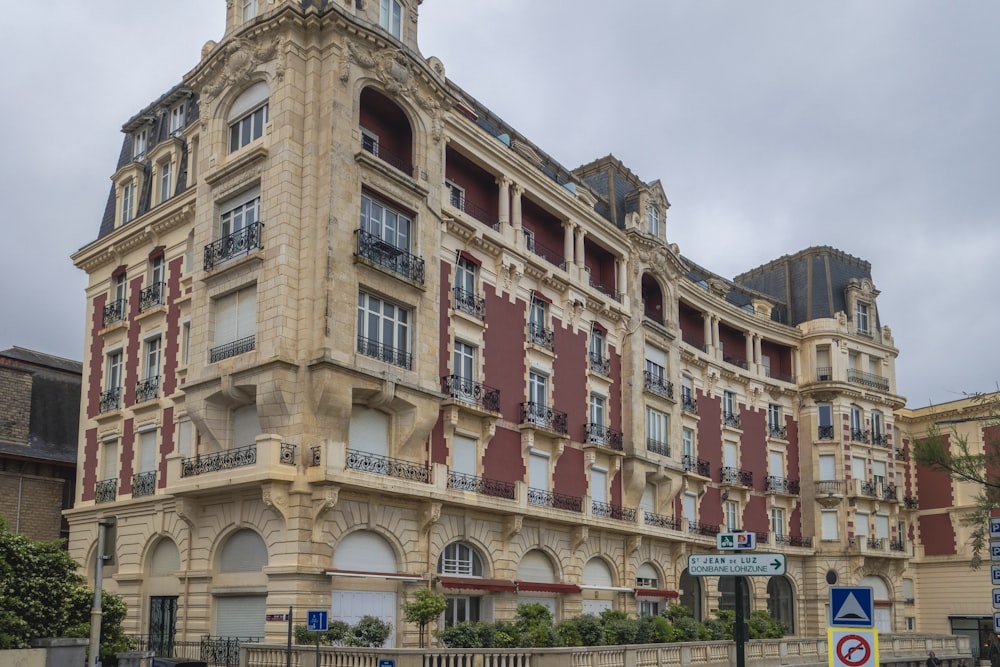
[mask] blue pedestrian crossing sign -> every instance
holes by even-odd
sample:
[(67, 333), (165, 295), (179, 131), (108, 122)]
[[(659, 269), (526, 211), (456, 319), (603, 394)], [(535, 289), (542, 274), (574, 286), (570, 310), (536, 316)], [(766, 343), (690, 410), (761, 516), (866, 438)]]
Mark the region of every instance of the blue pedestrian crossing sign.
[(328, 630), (328, 612), (325, 610), (311, 610), (307, 612), (307, 630), (313, 632), (324, 632)]
[(870, 628), (874, 626), (874, 606), (873, 589), (869, 587), (830, 587), (830, 626)]

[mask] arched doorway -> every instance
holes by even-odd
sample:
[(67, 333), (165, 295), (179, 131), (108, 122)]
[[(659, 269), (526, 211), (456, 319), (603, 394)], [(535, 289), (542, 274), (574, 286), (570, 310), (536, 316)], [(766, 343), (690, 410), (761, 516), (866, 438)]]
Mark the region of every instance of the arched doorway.
[(792, 588), (787, 578), (783, 576), (775, 576), (770, 578), (767, 585), (768, 603), (768, 612), (772, 618), (784, 625), (786, 634), (795, 634), (794, 619), (794, 604)]
[(679, 583), (681, 590), (681, 594), (679, 600), (679, 604), (688, 608), (692, 613), (693, 618), (698, 621), (702, 620), (703, 613), (702, 606), (702, 589), (700, 577), (691, 576), (686, 568), (680, 576)]

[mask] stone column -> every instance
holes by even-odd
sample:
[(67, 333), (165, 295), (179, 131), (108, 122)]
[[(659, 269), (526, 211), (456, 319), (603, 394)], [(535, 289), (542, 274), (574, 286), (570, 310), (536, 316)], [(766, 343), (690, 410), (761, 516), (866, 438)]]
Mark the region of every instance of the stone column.
[(582, 227), (576, 227), (576, 244), (575, 257), (577, 266), (581, 268), (585, 265), (585, 245), (584, 241), (586, 232)]
[(747, 366), (748, 371), (754, 369), (754, 364), (757, 358), (755, 357), (756, 341), (756, 336), (751, 333), (748, 330), (745, 334), (745, 350)]
[[(620, 258), (616, 257), (615, 262), (617, 279), (615, 288), (622, 296), (623, 302), (627, 291), (627, 261), (624, 257)], [(664, 321), (666, 321), (667, 317), (664, 317)]]
[(499, 188), (498, 205), (498, 214), (499, 224), (502, 226), (510, 223), (510, 180), (504, 176), (499, 176), (495, 181)]
[(573, 239), (576, 228), (575, 224), (569, 220), (563, 220), (562, 223), (564, 234), (563, 253), (565, 270), (569, 273), (570, 267), (574, 262), (573, 253)]
[(713, 337), (712, 316), (708, 313), (703, 313), (703, 334), (705, 351), (707, 352), (713, 344)]

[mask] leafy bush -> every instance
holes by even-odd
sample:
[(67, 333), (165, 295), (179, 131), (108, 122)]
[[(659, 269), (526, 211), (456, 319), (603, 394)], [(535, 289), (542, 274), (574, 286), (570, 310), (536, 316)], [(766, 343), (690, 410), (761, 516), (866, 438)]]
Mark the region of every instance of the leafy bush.
[(517, 631), (516, 641), (519, 647), (534, 648), (551, 647), (556, 645), (557, 639), (551, 612), (547, 606), (540, 604), (518, 604), (515, 626)]
[(460, 622), (445, 628), (439, 632), (438, 637), (444, 646), (451, 648), (480, 648), (480, 634), (477, 626), (480, 625), (467, 622)]
[(767, 611), (760, 610), (751, 612), (748, 622), (750, 637), (754, 639), (779, 638), (784, 636), (786, 629), (781, 623), (772, 618)]
[(343, 641), (345, 645), (349, 646), (373, 648), (383, 646), (391, 631), (391, 625), (374, 616), (368, 615), (362, 617), (356, 625), (352, 626), (344, 637)]

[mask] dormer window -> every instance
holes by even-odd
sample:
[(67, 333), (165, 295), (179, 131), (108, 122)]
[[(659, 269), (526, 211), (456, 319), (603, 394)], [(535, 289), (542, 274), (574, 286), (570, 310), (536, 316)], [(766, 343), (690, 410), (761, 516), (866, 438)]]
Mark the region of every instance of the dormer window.
[(132, 220), (134, 216), (135, 186), (135, 179), (130, 179), (122, 188), (120, 217), (122, 225), (126, 224)]
[(647, 231), (654, 236), (659, 236), (659, 210), (652, 204), (647, 206), (646, 216), (647, 218)]
[(256, 17), (258, 12), (258, 0), (242, 0), (242, 14), (244, 23)]
[(147, 129), (142, 129), (136, 131), (133, 135), (133, 159), (139, 161), (144, 158), (147, 147)]
[(380, 26), (391, 34), (397, 39), (401, 39), (402, 13), (402, 4), (397, 0), (380, 0)]
[(866, 334), (870, 333), (869, 324), (869, 304), (858, 301), (856, 311), (856, 321), (857, 331), (860, 333)]
[(170, 123), (169, 127), (171, 136), (176, 136), (180, 134), (184, 127), (185, 119), (185, 105), (183, 101), (173, 107), (170, 112)]

